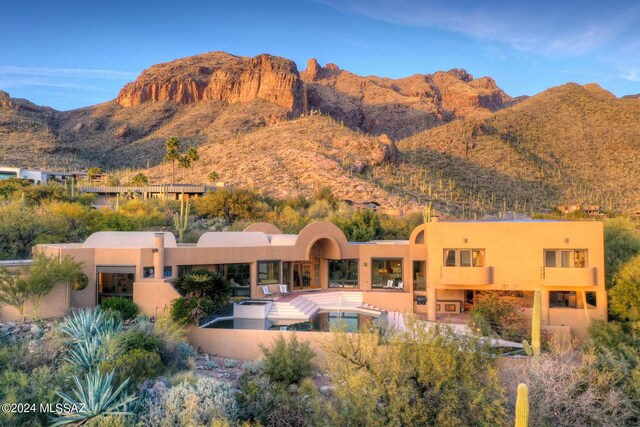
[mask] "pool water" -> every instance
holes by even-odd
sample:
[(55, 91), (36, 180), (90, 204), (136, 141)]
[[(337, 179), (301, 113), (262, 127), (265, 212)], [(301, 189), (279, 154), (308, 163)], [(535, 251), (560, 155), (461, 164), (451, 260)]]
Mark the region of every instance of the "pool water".
[(307, 321), (302, 321), (296, 320), (288, 321), (278, 320), (277, 324), (265, 319), (248, 319), (238, 318), (219, 320), (205, 327), (207, 328), (226, 329), (280, 330), (285, 331), (309, 331), (326, 332), (338, 329), (348, 332), (356, 332), (361, 328), (371, 324), (379, 317), (371, 315), (354, 312), (334, 312), (320, 311)]

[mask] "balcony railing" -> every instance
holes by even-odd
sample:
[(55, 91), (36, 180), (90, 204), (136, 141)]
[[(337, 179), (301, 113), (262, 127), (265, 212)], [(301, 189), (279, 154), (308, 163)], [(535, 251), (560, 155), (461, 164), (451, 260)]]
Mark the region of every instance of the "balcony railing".
[(543, 267), (544, 286), (593, 286), (597, 285), (597, 267), (575, 268), (559, 268)]
[(488, 266), (486, 267), (442, 267), (441, 274), (441, 283), (444, 285), (488, 285), (493, 284), (493, 266)]

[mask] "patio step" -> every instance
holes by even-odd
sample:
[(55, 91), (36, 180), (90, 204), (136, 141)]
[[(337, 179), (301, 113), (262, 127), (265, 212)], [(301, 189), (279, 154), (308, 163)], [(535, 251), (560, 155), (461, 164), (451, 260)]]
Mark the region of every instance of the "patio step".
[(268, 318), (279, 319), (298, 319), (307, 320), (320, 310), (332, 311), (351, 310), (362, 312), (369, 314), (377, 314), (383, 310), (375, 306), (363, 302), (363, 296), (362, 292), (337, 292), (308, 293), (299, 295), (293, 299), (288, 301), (274, 302), (268, 314)]

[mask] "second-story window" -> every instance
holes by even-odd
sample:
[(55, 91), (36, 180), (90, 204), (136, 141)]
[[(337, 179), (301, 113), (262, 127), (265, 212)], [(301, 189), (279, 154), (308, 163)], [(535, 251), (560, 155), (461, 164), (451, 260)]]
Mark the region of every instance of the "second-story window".
[(485, 263), (485, 249), (444, 249), (444, 260), (443, 262), (445, 267), (484, 267)]
[(583, 249), (555, 249), (551, 250), (545, 250), (544, 253), (545, 267), (552, 268), (583, 268), (587, 267), (587, 259), (588, 251)]

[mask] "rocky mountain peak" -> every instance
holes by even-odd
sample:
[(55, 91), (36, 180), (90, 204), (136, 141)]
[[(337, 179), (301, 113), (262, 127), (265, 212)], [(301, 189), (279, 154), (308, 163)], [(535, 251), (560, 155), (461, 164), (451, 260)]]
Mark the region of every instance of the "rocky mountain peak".
[(299, 114), (301, 109), (302, 89), (297, 68), (294, 62), (287, 59), (266, 54), (262, 54), (253, 58), (241, 57), (222, 52), (213, 52), (155, 65), (146, 70), (133, 82), (126, 85), (119, 93), (117, 101), (121, 106), (128, 107), (150, 102), (172, 101), (181, 105), (211, 99), (223, 101), (230, 103), (250, 101), (257, 98), (261, 98), (287, 108), (293, 114)]

